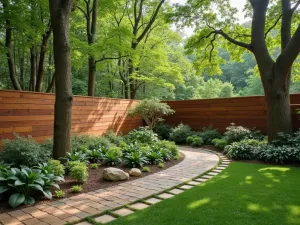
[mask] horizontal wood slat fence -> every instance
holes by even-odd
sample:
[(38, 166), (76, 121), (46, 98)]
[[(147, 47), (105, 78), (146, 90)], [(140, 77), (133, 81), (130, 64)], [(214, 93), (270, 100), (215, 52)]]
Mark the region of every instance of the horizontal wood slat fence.
[[(53, 94), (13, 91), (0, 91), (0, 140), (5, 139), (11, 139), (15, 137), (13, 133), (17, 133), (22, 136), (31, 136), (37, 141), (42, 141), (53, 136), (54, 109), (55, 95)], [(105, 98), (74, 96), (72, 115), (72, 133), (84, 133), (100, 135), (109, 130), (113, 130), (118, 133), (126, 133), (133, 129), (143, 125), (143, 122), (141, 118), (130, 118), (126, 117), (128, 109), (135, 105), (137, 101), (132, 100)]]
[[(222, 132), (224, 132), (227, 126), (233, 123), (247, 127), (252, 128), (254, 127), (260, 130), (264, 133), (266, 133), (267, 129), (265, 96), (252, 96), (250, 97), (240, 97), (230, 98), (208, 99), (192, 100), (172, 101), (166, 101), (176, 112), (175, 114), (166, 118), (166, 123), (173, 125), (181, 123), (187, 124), (195, 130), (201, 130), (203, 127), (212, 126)], [(294, 129), (300, 128), (300, 122), (299, 115), (296, 114), (296, 109), (300, 109), (300, 94), (292, 94), (290, 98), (293, 122)]]

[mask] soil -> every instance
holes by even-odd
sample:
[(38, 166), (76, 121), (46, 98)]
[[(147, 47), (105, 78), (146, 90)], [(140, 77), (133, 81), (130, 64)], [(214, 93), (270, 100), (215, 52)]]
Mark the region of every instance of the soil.
[[(171, 167), (179, 163), (184, 160), (185, 156), (184, 154), (180, 153), (180, 158), (177, 160), (171, 160), (164, 163), (165, 167), (163, 168), (159, 168), (158, 165), (144, 165), (150, 168), (150, 172), (143, 172), (140, 177), (130, 177), (129, 180), (123, 181), (107, 181), (103, 179), (103, 171), (106, 167), (107, 168), (111, 166), (100, 166), (96, 169), (88, 168), (89, 177), (87, 181), (82, 185), (83, 191), (79, 193), (71, 193), (71, 187), (75, 185), (81, 185), (69, 176), (67, 174), (65, 177), (65, 181), (60, 183), (59, 182), (60, 189), (65, 192), (64, 198), (66, 198), (77, 195), (83, 193), (90, 192), (95, 190), (102, 189), (115, 186), (121, 183), (123, 183), (144, 177), (162, 171)], [(0, 213), (8, 212), (13, 210), (8, 204), (8, 199), (9, 195), (4, 195), (2, 200), (0, 202)], [(41, 199), (36, 199), (36, 204), (34, 205), (46, 203), (57, 200), (59, 199), (54, 196), (52, 200), (48, 200), (43, 198)], [(131, 169), (122, 164), (113, 167), (121, 169), (127, 172)], [(22, 205), (17, 208), (19, 209), (26, 208), (26, 205)]]

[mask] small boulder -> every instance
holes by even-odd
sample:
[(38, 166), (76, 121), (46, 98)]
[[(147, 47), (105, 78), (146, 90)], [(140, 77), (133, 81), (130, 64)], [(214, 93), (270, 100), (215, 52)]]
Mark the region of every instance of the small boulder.
[(103, 172), (103, 178), (106, 180), (113, 181), (128, 180), (129, 178), (129, 174), (120, 169), (111, 167), (104, 169)]
[(136, 168), (132, 168), (129, 172), (130, 176), (138, 177), (142, 175), (142, 174), (141, 170)]

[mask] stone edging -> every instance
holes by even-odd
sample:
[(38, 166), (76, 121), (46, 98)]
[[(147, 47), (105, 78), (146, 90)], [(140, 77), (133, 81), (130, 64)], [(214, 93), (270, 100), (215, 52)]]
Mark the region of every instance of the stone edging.
[(223, 154), (201, 148), (197, 149), (189, 147), (181, 146), (180, 149), (186, 156), (184, 160), (176, 165), (164, 170), (145, 177), (124, 183), (111, 187), (81, 194), (68, 198), (13, 211), (6, 213), (0, 214), (0, 224), (9, 225), (61, 225), (65, 224), (92, 225), (88, 222), (94, 220), (100, 223), (106, 223), (116, 219), (118, 217), (128, 215), (165, 199), (170, 198), (207, 180), (216, 175), (226, 168), (230, 162)]

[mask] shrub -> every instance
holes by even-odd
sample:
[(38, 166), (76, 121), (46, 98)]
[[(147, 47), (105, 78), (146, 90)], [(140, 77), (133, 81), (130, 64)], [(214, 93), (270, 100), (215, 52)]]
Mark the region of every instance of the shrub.
[(195, 147), (199, 147), (200, 146), (204, 144), (202, 143), (204, 143), (202, 138), (198, 136), (194, 135), (187, 137), (186, 142), (191, 145)]
[(91, 168), (93, 169), (97, 169), (98, 168), (98, 164), (96, 163), (92, 163), (94, 164), (90, 164)]
[(213, 139), (212, 142), (214, 145), (216, 147), (222, 150), (226, 147), (228, 143), (227, 142), (225, 139)]
[(139, 102), (139, 103), (129, 110), (128, 115), (131, 116), (138, 116), (142, 117), (149, 127), (150, 131), (154, 128), (157, 123), (163, 120), (162, 116), (167, 116), (172, 114), (176, 112), (175, 111), (171, 109), (169, 105), (165, 103), (160, 102), (158, 99), (145, 99)]
[(86, 165), (87, 164), (81, 163), (78, 164), (73, 166), (72, 166), (70, 170), (70, 176), (75, 179), (78, 181), (76, 182), (84, 183), (88, 178), (88, 169)]
[(67, 167), (69, 170), (75, 166), (80, 165), (87, 165), (83, 162), (77, 161), (70, 161), (68, 162), (67, 163)]
[(56, 190), (55, 193), (56, 197), (59, 198), (63, 198), (65, 196), (65, 192), (62, 190)]
[(218, 138), (222, 137), (221, 136), (221, 134), (216, 130), (218, 129), (214, 129), (211, 127), (206, 127), (202, 128), (202, 131), (197, 134), (202, 138), (204, 144), (209, 145), (213, 144), (212, 143), (212, 140)]
[(283, 146), (268, 145), (268, 146), (261, 151), (258, 155), (258, 158), (266, 162), (271, 163), (278, 163), (282, 164), (285, 163), (289, 163), (300, 162), (300, 149), (292, 146), (283, 145)]
[(51, 166), (53, 170), (53, 174), (56, 176), (63, 176), (65, 174), (64, 167), (59, 160), (50, 160), (49, 159), (48, 164)]
[(170, 138), (171, 126), (162, 122), (160, 122), (154, 127), (153, 131), (162, 139), (168, 140)]
[(99, 149), (90, 150), (88, 153), (88, 156), (87, 156), (90, 162), (97, 162), (103, 160), (104, 154), (105, 154), (103, 150), (99, 148)]
[(152, 152), (148, 152), (146, 156), (148, 161), (150, 162), (148, 163), (155, 164), (160, 164), (158, 163), (163, 162), (163, 158), (160, 152), (150, 151)]
[(80, 152), (69, 152), (68, 151), (66, 159), (68, 161), (66, 162), (75, 161), (81, 162), (88, 163), (88, 158), (87, 154)]
[(52, 152), (41, 147), (42, 146), (33, 140), (34, 139), (22, 137), (16, 135), (16, 139), (12, 140), (4, 140), (3, 143), (3, 150), (4, 151), (0, 152), (0, 159), (6, 163), (11, 163), (17, 166), (21, 165), (28, 166), (33, 166), (38, 164), (49, 160), (51, 156)]
[(160, 168), (164, 168), (165, 167), (164, 162), (163, 164), (162, 162), (158, 164), (159, 169)]
[(163, 140), (158, 142), (155, 144), (162, 148), (164, 148), (170, 151), (171, 154), (173, 158), (178, 156), (179, 154), (178, 146), (173, 142), (171, 141)]
[(85, 134), (81, 135), (76, 135), (72, 136), (72, 148), (74, 152), (81, 151), (83, 146), (90, 150), (96, 149), (100, 146), (110, 147), (111, 145), (110, 141), (104, 137), (92, 135)]
[(72, 185), (71, 192), (76, 193), (82, 192), (83, 188), (82, 190), (82, 186), (78, 185), (74, 185), (73, 187)]
[(119, 135), (117, 135), (112, 131), (110, 131), (104, 134), (104, 136), (105, 138), (111, 142), (111, 143), (116, 145), (119, 146), (122, 141), (123, 143), (123, 137)]
[(300, 131), (298, 131), (293, 134), (286, 134), (281, 132), (277, 134), (277, 139), (272, 141), (272, 144), (276, 146), (290, 146), (299, 147), (300, 149)]
[(267, 143), (265, 142), (261, 142), (257, 140), (253, 139), (246, 139), (239, 142), (234, 142), (229, 145), (226, 146), (224, 151), (229, 158), (236, 159), (250, 160), (258, 158), (257, 157), (257, 156), (262, 149), (266, 147)]
[(149, 167), (143, 167), (142, 170), (142, 172), (150, 172), (151, 171)]
[(122, 152), (120, 148), (115, 146), (111, 146), (113, 147), (110, 147), (103, 157), (103, 160), (105, 164), (112, 166), (119, 164), (121, 162)]
[(223, 134), (225, 135), (225, 139), (229, 144), (234, 142), (238, 142), (248, 137), (251, 133), (251, 131), (249, 129), (242, 126), (236, 126), (233, 122), (230, 126), (226, 128), (227, 131)]
[(178, 144), (181, 144), (186, 142), (187, 137), (191, 135), (192, 133), (192, 132), (191, 128), (187, 125), (181, 123), (176, 127), (171, 129), (170, 137), (170, 141), (171, 140)]
[(56, 182), (63, 181), (63, 177), (56, 176), (49, 171), (52, 169), (44, 164), (40, 165), (43, 169), (43, 170), (35, 168), (23, 167), (20, 169), (16, 168), (12, 168), (8, 166), (1, 166), (0, 179), (1, 183), (0, 188), (0, 199), (2, 194), (9, 193), (10, 195), (8, 202), (11, 207), (15, 208), (22, 204), (27, 204), (31, 205), (35, 203), (35, 197), (42, 195), (51, 200), (52, 196), (51, 190), (53, 187), (59, 189), (58, 183), (57, 185)]
[(135, 129), (127, 134), (126, 137), (125, 137), (128, 143), (134, 143), (136, 142), (144, 144), (151, 144), (155, 142), (159, 141), (158, 136), (158, 135), (151, 130), (150, 130), (145, 127), (140, 127), (139, 129)]
[(138, 168), (143, 166), (143, 165), (148, 163), (147, 159), (141, 152), (135, 151), (137, 152), (131, 152), (124, 155), (124, 162), (126, 166), (133, 168)]

